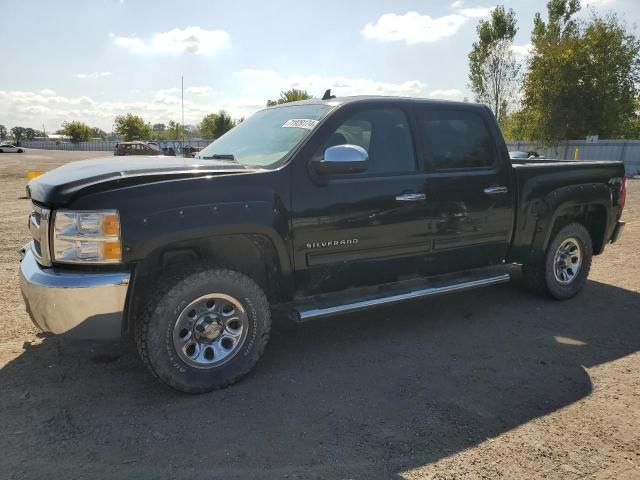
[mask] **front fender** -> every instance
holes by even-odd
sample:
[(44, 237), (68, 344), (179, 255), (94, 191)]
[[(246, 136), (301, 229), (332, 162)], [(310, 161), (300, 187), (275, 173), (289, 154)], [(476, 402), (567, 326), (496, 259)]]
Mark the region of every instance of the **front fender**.
[(251, 235), (262, 235), (271, 241), (277, 253), (281, 271), (286, 274), (290, 272), (291, 266), (287, 245), (287, 220), (284, 210), (274, 206), (269, 202), (259, 201), (249, 202), (225, 202), (168, 209), (151, 213), (141, 218), (124, 220), (123, 230), (126, 234), (123, 240), (123, 260), (127, 263), (134, 263), (142, 260), (156, 250), (165, 246), (178, 243), (222, 236), (242, 234)]

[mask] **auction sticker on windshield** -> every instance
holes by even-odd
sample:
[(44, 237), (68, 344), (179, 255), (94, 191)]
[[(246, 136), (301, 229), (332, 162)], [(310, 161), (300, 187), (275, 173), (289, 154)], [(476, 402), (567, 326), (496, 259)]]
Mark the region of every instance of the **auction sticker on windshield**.
[(291, 119), (282, 125), (283, 128), (301, 128), (310, 130), (314, 128), (319, 122), (317, 120), (309, 119)]

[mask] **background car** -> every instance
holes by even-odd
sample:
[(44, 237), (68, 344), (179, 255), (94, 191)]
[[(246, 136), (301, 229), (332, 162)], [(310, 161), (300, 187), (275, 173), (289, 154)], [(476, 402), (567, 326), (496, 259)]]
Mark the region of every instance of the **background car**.
[(118, 156), (135, 155), (162, 155), (163, 153), (159, 146), (155, 143), (147, 143), (139, 141), (133, 141), (131, 142), (123, 142), (116, 144), (114, 151), (114, 155)]
[(539, 155), (538, 152), (534, 151), (524, 152), (526, 151), (510, 151), (509, 154), (511, 159), (529, 159), (544, 158), (544, 156)]
[(23, 153), (24, 151), (22, 147), (20, 147), (10, 144), (0, 144), (0, 153)]
[(186, 158), (191, 158), (195, 156), (195, 154), (203, 150), (204, 147), (196, 146), (185, 146), (183, 150), (183, 156)]

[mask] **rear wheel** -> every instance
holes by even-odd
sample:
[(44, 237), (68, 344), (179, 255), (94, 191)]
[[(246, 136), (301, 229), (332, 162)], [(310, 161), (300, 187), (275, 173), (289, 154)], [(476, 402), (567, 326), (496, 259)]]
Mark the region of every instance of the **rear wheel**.
[(208, 269), (189, 274), (160, 280), (156, 293), (147, 303), (147, 307), (136, 325), (136, 342), (140, 356), (155, 376), (173, 388), (188, 393), (201, 393), (225, 387), (239, 380), (255, 366), (267, 343), (271, 326), (270, 309), (264, 292), (252, 279), (238, 272), (224, 269)]
[(572, 223), (558, 230), (550, 242), (543, 259), (536, 263), (524, 264), (523, 269), (523, 275), (529, 287), (536, 292), (561, 300), (572, 298), (583, 288), (588, 276), (592, 259), (592, 242), (589, 232), (580, 223)]

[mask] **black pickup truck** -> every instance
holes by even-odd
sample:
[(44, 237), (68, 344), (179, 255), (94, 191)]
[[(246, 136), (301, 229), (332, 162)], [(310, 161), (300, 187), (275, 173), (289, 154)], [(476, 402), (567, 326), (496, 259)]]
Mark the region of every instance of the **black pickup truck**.
[(624, 225), (620, 220), (626, 196), (624, 165), (618, 162), (593, 161), (511, 160), (493, 115), (485, 106), (414, 99), (356, 97), (298, 102), (261, 110), (191, 158), (149, 157), (106, 158), (70, 163), (32, 180), (27, 187), (33, 204), (29, 224), (33, 239), (22, 251), (21, 287), (30, 316), (42, 330), (88, 339), (134, 337), (142, 360), (160, 380), (183, 392), (205, 392), (232, 384), (253, 369), (269, 339), (272, 312), (286, 312), (302, 322), (406, 300), (506, 282), (518, 264), (527, 283), (536, 291), (559, 300), (573, 298), (586, 282), (592, 258), (617, 239)]

